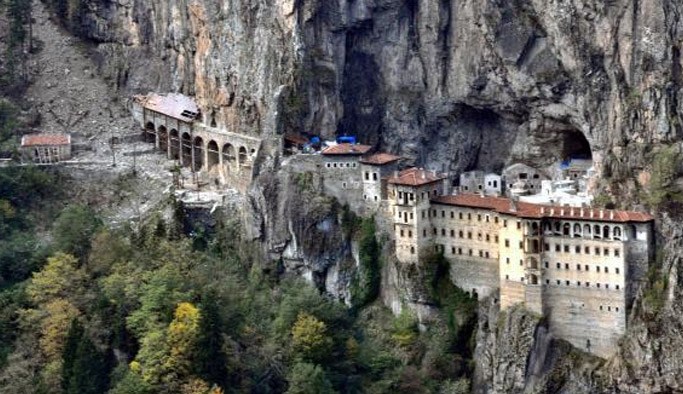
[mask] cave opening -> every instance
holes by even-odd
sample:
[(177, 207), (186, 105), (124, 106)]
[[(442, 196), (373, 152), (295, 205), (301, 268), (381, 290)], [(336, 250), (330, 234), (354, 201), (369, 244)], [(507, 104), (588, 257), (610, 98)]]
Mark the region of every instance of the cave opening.
[(579, 131), (562, 131), (560, 137), (560, 141), (559, 152), (561, 161), (582, 160), (592, 160), (592, 150), (589, 142), (583, 133)]

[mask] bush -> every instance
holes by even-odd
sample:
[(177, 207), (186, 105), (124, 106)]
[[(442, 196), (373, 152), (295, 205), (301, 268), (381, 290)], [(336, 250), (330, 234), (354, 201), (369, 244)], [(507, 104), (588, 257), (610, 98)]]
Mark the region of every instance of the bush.
[(287, 390), (287, 394), (331, 394), (336, 393), (328, 379), (326, 378), (325, 373), (320, 366), (303, 362), (299, 362), (293, 366), (288, 376), (289, 389)]
[(82, 259), (87, 256), (91, 245), (91, 239), (101, 226), (101, 221), (89, 207), (81, 205), (73, 205), (66, 208), (60, 213), (53, 226), (52, 235), (55, 248), (59, 251), (71, 254)]
[(680, 171), (679, 165), (680, 161), (680, 150), (675, 146), (667, 146), (655, 152), (652, 159), (652, 166), (649, 193), (647, 200), (650, 205), (654, 207), (658, 207), (665, 202), (674, 201), (683, 202), (683, 196), (675, 183)]
[(412, 311), (407, 307), (404, 306), (399, 316), (395, 318), (392, 324), (392, 332), (391, 337), (396, 344), (403, 347), (411, 346), (417, 340), (418, 328), (418, 322), (416, 317)]
[(360, 308), (372, 302), (379, 296), (381, 281), (380, 246), (375, 236), (376, 228), (374, 219), (365, 219), (361, 225), (361, 232), (359, 244), (359, 252), (360, 266), (353, 279), (351, 285), (351, 300), (354, 308)]

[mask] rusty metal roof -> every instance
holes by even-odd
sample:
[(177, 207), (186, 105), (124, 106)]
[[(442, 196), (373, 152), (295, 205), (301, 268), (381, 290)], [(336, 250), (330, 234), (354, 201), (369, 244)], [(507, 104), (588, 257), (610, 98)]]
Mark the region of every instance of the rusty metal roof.
[(193, 122), (199, 116), (200, 110), (193, 98), (186, 96), (182, 94), (174, 93), (163, 95), (152, 93), (145, 96), (135, 96), (135, 99), (145, 108), (158, 113), (189, 123)]
[(509, 198), (486, 196), (475, 194), (459, 194), (457, 195), (442, 196), (432, 200), (432, 202), (439, 204), (486, 209), (500, 213), (526, 218), (552, 218), (607, 222), (648, 222), (654, 220), (653, 216), (646, 213), (630, 211), (608, 210), (604, 209), (588, 208), (564, 207), (534, 204), (517, 201), (514, 208)]
[(381, 153), (376, 153), (369, 156), (365, 157), (360, 160), (361, 163), (373, 165), (382, 165), (395, 162), (401, 159), (401, 157), (386, 153), (379, 152)]
[(388, 178), (388, 182), (392, 184), (410, 186), (420, 186), (441, 181), (447, 178), (446, 174), (441, 174), (434, 171), (429, 171), (417, 168), (409, 168), (398, 173)]
[(23, 135), (21, 143), (22, 147), (33, 146), (45, 146), (66, 145), (70, 145), (71, 141), (71, 138), (69, 134), (59, 133), (44, 133), (40, 134)]
[(372, 147), (368, 145), (355, 144), (345, 143), (341, 143), (329, 147), (323, 150), (322, 153), (324, 155), (363, 155), (368, 152)]

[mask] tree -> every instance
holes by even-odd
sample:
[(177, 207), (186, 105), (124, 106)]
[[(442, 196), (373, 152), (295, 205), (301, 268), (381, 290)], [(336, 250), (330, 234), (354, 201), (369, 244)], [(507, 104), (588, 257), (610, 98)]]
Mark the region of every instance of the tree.
[(9, 101), (0, 99), (0, 146), (7, 141), (13, 137), (15, 131), (18, 126), (17, 115), (17, 110), (15, 106)]
[(305, 313), (300, 313), (292, 329), (292, 338), (295, 351), (305, 358), (313, 360), (320, 360), (326, 355), (331, 346), (331, 340), (327, 335), (327, 328), (325, 323), (312, 316)]
[(326, 378), (325, 373), (321, 367), (310, 363), (298, 362), (292, 368), (288, 376), (289, 389), (287, 390), (287, 394), (332, 394), (336, 393), (328, 379)]
[(77, 319), (74, 319), (71, 323), (62, 355), (62, 387), (65, 392), (68, 390), (70, 380), (74, 370), (74, 364), (77, 354), (78, 347), (84, 332), (84, 329)]
[(32, 301), (37, 305), (41, 305), (53, 299), (73, 297), (76, 293), (81, 291), (85, 281), (86, 277), (82, 270), (77, 268), (78, 261), (73, 256), (62, 253), (57, 253), (56, 255), (48, 259), (47, 265), (40, 271), (34, 274), (30, 282), (27, 287), (27, 293)]
[(89, 207), (81, 205), (73, 205), (66, 208), (60, 213), (53, 226), (52, 234), (55, 246), (58, 250), (66, 253), (70, 253), (79, 258), (86, 258), (89, 251), (91, 240), (93, 236), (101, 226), (101, 221)]
[(49, 361), (61, 361), (61, 358), (67, 338), (69, 324), (80, 315), (80, 311), (68, 301), (66, 299), (58, 298), (47, 303), (44, 307), (45, 317), (41, 323), (41, 335), (39, 342), (41, 349), (43, 353)]
[(381, 282), (380, 261), (380, 247), (375, 236), (376, 228), (374, 219), (363, 220), (361, 228), (359, 251), (360, 266), (352, 284), (351, 294), (354, 307), (359, 308), (368, 304), (375, 300), (379, 294)]
[(227, 362), (225, 354), (223, 351), (223, 332), (224, 326), (218, 310), (218, 306), (215, 297), (214, 293), (208, 293), (201, 306), (201, 314), (194, 366), (197, 375), (206, 381), (224, 387), (227, 379)]
[(99, 351), (86, 333), (81, 332), (81, 336), (74, 356), (71, 369), (66, 381), (65, 394), (97, 394), (106, 392), (109, 385), (109, 363), (107, 357)]

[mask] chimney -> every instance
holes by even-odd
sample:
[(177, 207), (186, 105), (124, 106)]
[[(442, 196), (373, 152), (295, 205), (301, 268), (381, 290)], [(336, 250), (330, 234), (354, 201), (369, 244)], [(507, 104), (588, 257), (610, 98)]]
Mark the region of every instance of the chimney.
[(515, 198), (513, 197), (514, 198), (510, 198), (510, 211), (512, 212), (516, 212), (517, 210), (517, 202)]

